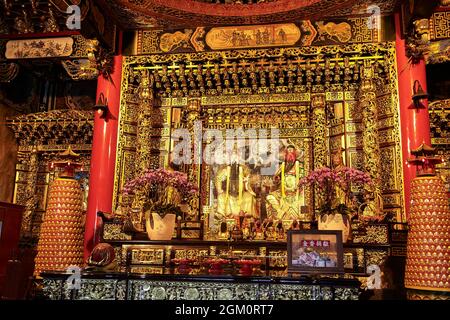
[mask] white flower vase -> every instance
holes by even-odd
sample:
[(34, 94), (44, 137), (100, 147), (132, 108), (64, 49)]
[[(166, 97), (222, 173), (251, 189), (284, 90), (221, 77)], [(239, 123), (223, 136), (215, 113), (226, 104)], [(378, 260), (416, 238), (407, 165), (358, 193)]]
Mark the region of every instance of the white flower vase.
[(148, 236), (150, 240), (171, 240), (173, 235), (176, 223), (176, 214), (166, 214), (163, 219), (158, 213), (152, 212), (146, 216), (146, 229)]
[(337, 213), (335, 214), (325, 214), (319, 218), (318, 225), (318, 229), (321, 230), (335, 230), (342, 231), (342, 235), (343, 243), (346, 243), (350, 234), (351, 223), (350, 222), (348, 218), (345, 224), (344, 217), (342, 214)]

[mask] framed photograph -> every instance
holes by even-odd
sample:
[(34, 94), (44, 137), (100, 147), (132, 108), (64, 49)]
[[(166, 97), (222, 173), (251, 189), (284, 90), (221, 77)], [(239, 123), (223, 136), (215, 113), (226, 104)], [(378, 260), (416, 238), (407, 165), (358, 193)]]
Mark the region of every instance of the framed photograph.
[(344, 273), (344, 261), (342, 235), (342, 231), (316, 230), (289, 230), (287, 239), (288, 251), (288, 272), (311, 273)]

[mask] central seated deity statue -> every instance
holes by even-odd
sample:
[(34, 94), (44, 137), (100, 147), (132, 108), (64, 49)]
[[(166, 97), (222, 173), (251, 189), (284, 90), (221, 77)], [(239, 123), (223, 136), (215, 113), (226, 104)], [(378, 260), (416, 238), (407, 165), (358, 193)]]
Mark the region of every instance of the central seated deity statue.
[(218, 218), (232, 218), (238, 216), (242, 212), (253, 217), (258, 218), (258, 212), (256, 208), (256, 201), (255, 194), (251, 188), (249, 183), (250, 175), (250, 171), (249, 167), (239, 161), (239, 157), (236, 151), (234, 151), (228, 163), (220, 167), (217, 173), (215, 181), (215, 186), (218, 193), (216, 216)]

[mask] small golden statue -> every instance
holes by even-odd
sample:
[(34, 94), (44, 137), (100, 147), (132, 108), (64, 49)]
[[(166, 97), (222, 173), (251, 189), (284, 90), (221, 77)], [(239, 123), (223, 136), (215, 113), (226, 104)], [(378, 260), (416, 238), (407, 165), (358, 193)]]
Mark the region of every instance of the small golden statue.
[(383, 210), (384, 206), (382, 197), (380, 193), (370, 189), (366, 189), (364, 193), (364, 203), (359, 206), (358, 212), (358, 216), (363, 219), (373, 219), (376, 217), (380, 218), (384, 215)]
[(255, 222), (254, 233), (254, 240), (264, 240), (264, 233), (262, 225), (260, 220), (258, 220)]

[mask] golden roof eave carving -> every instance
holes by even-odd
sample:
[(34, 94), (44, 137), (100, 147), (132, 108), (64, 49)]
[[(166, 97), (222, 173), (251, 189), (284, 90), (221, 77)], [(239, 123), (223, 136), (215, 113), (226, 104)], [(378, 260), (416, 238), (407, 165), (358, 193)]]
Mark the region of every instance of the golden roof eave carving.
[(14, 117), (6, 118), (6, 125), (13, 131), (19, 147), (23, 147), (32, 145), (37, 146), (46, 146), (50, 148), (60, 145), (89, 145), (92, 143), (94, 116), (94, 112), (87, 110), (59, 110), (21, 115)]
[(62, 109), (60, 110), (56, 110), (44, 112), (25, 114), (13, 117), (9, 117), (6, 119), (8, 124), (18, 122), (32, 122), (61, 121), (69, 121), (73, 120), (82, 121), (93, 121), (94, 117), (94, 112), (89, 110), (84, 110)]

